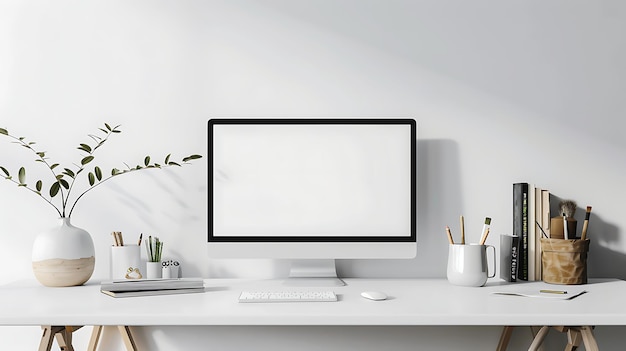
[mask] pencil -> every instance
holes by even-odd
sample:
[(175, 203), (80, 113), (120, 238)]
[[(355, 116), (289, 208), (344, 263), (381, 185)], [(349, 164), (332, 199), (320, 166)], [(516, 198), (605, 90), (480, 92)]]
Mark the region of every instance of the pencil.
[(141, 232), (139, 239), (138, 240), (138, 244), (136, 245), (140, 246), (142, 241), (142, 237), (143, 235)]
[(448, 238), (450, 244), (454, 244), (454, 242), (449, 226), (446, 226), (446, 231)]
[(460, 216), (460, 220), (461, 238), (461, 244), (465, 244), (465, 236), (464, 223), (464, 219), (463, 215)]

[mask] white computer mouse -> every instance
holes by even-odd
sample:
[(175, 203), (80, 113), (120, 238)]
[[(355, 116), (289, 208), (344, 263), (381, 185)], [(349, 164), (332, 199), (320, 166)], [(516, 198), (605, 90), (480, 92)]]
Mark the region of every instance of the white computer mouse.
[(361, 293), (361, 296), (367, 299), (378, 301), (387, 299), (387, 295), (385, 293), (378, 291), (366, 291)]

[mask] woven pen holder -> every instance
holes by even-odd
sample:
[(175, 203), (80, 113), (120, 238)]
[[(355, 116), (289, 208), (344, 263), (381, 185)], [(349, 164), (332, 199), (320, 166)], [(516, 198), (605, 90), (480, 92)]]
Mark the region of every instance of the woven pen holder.
[(578, 285), (587, 283), (587, 259), (589, 247), (589, 240), (577, 240), (549, 239), (541, 238), (543, 281), (547, 283), (570, 285)]

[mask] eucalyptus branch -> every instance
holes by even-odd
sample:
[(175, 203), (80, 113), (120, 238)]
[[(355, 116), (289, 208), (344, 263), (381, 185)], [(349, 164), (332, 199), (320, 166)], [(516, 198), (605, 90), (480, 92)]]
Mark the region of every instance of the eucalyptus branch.
[[(58, 208), (49, 200), (41, 195), (41, 192), (31, 188), (24, 184), (21, 184), (13, 179), (12, 177), (8, 176), (5, 179), (14, 183), (21, 187), (30, 191), (38, 195), (56, 210), (60, 217), (62, 217), (62, 215)], [(7, 173), (5, 168), (1, 166), (0, 165), (0, 169), (2, 169), (5, 174)]]
[[(88, 135), (97, 143), (93, 148), (87, 144), (81, 143), (77, 149), (87, 152), (88, 156), (81, 158), (81, 166), (75, 165), (79, 168), (75, 173), (68, 169), (65, 169), (65, 174), (69, 176), (72, 180), (69, 185), (68, 190), (68, 197), (62, 201), (63, 203), (63, 218), (65, 215), (65, 210), (67, 206), (67, 202), (69, 201), (69, 194), (72, 190), (76, 181), (77, 175), (83, 171), (86, 165), (95, 159), (93, 155), (97, 149), (103, 145), (108, 139), (110, 135), (122, 132), (118, 130), (119, 125), (111, 128), (109, 124), (105, 123), (105, 129), (101, 128), (100, 129), (106, 136), (102, 138), (92, 134)], [(90, 187), (76, 199), (68, 215), (71, 216), (72, 211), (75, 206), (77, 201), (88, 191), (92, 189)], [(60, 188), (61, 192), (62, 188)]]
[[(98, 174), (99, 167), (95, 166), (94, 173), (89, 173), (89, 177), (90, 187), (77, 197), (69, 211), (68, 217), (70, 217), (78, 201), (87, 193), (112, 178), (142, 170), (155, 169), (161, 169), (174, 166), (182, 166), (178, 163), (170, 160), (171, 155), (167, 155), (165, 159), (165, 164), (161, 165), (156, 163), (150, 163), (150, 156), (146, 156), (144, 160), (144, 166), (139, 165), (133, 168), (132, 168), (127, 165), (128, 170), (121, 171), (115, 167), (111, 171), (111, 175), (103, 179)], [(201, 158), (201, 155), (192, 155), (184, 158), (181, 163), (186, 164), (188, 161)]]
[[(7, 137), (17, 140), (13, 143), (17, 143), (31, 151), (38, 157), (35, 161), (43, 163), (49, 170), (58, 183), (60, 177), (53, 171), (59, 164), (53, 164), (51, 165), (47, 162), (45, 152), (35, 150), (32, 146), (37, 143), (33, 142), (26, 142), (24, 137), (17, 137), (9, 134), (6, 129), (0, 128), (0, 134), (6, 135)], [(37, 190), (29, 189), (39, 195), (56, 209), (60, 213), (59, 208), (50, 201), (45, 198), (41, 195), (41, 190), (43, 183), (39, 179), (36, 184)], [(24, 167), (21, 167), (18, 173), (19, 175), (19, 181), (18, 186), (26, 186), (25, 178), (26, 174), (26, 171)], [(62, 202), (65, 202), (65, 193), (61, 190), (61, 194)], [(7, 177), (11, 176), (4, 168), (3, 170)], [(68, 195), (69, 197), (69, 190)]]
[[(54, 179), (49, 189), (49, 199), (42, 195), (43, 181), (37, 180), (34, 188), (28, 186), (26, 180), (26, 169), (21, 166), (18, 172), (18, 180), (16, 181), (5, 167), (0, 166), (0, 171), (4, 174), (4, 178), (38, 195), (54, 208), (61, 217), (66, 217), (66, 210), (78, 177), (95, 158), (94, 154), (108, 139), (112, 134), (121, 133), (118, 126), (112, 127), (105, 122), (104, 128), (98, 128), (104, 134), (104, 138), (93, 134), (87, 135), (96, 143), (91, 145), (84, 143), (79, 144), (78, 149), (88, 154), (80, 160), (80, 165), (74, 164), (76, 171), (65, 167), (62, 172), (56, 173), (54, 169), (60, 165), (57, 163), (49, 164), (45, 152), (35, 150), (32, 146), (36, 142), (28, 142), (22, 137), (16, 137), (12, 135), (5, 128), (0, 128), (0, 134), (15, 140), (14, 142), (30, 150), (37, 155), (36, 162), (42, 162), (50, 171)], [(127, 169), (122, 171), (116, 168), (111, 169), (110, 176), (103, 178), (103, 173), (99, 166), (95, 166), (92, 172), (87, 173), (88, 187), (74, 199), (67, 216), (71, 216), (76, 205), (82, 197), (96, 187), (114, 177), (127, 173), (145, 169), (180, 166), (203, 156), (195, 154), (183, 158), (181, 162), (170, 161), (171, 154), (167, 154), (163, 164), (152, 163), (150, 156), (146, 156), (143, 164), (132, 168), (127, 165)], [(54, 205), (52, 199), (61, 194), (61, 206)], [(70, 177), (71, 181), (67, 181), (64, 177)]]

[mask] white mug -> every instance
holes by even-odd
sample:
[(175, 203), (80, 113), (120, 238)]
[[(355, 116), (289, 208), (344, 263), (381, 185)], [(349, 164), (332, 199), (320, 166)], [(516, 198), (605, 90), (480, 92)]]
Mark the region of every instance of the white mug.
[[(495, 247), (490, 245), (468, 244), (451, 244), (449, 247), (447, 270), (447, 278), (450, 283), (455, 285), (479, 287), (485, 285), (487, 279), (495, 277)], [(492, 263), (493, 271), (490, 275), (489, 266), (487, 262), (487, 249), (492, 248)]]

